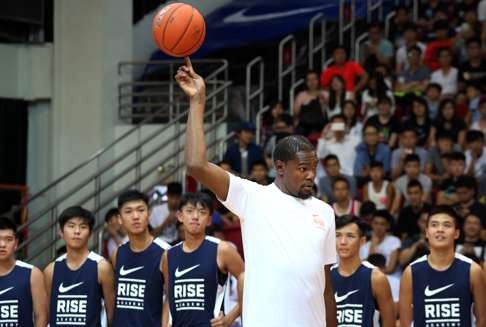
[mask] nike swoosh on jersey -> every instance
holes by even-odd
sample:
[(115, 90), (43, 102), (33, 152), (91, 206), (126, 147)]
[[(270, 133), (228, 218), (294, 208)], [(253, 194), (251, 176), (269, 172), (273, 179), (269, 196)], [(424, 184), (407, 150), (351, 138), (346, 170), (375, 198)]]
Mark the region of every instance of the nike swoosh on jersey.
[(140, 270), (144, 268), (144, 266), (141, 266), (125, 270), (124, 266), (123, 265), (120, 269), (120, 272), (119, 272), (121, 276), (125, 276), (134, 272)]
[(59, 288), (59, 292), (61, 293), (65, 293), (83, 284), (85, 282), (80, 282), (75, 284), (74, 284), (67, 287), (64, 287), (62, 282), (60, 285)]
[(428, 284), (424, 292), (425, 296), (430, 297), (428, 296), (433, 296), (451, 287), (455, 284), (453, 283), (434, 290), (430, 290)]
[(187, 273), (195, 269), (201, 265), (199, 264), (194, 266), (193, 266), (189, 268), (185, 269), (181, 271), (179, 271), (179, 267), (176, 268), (175, 275), (176, 278), (180, 278), (181, 277)]
[(335, 295), (335, 299), (336, 303), (337, 303), (341, 302), (345, 300), (351, 295), (359, 291), (359, 289), (355, 290), (349, 292), (342, 296), (338, 296), (338, 294), (336, 291)]
[(317, 10), (322, 10), (328, 7), (332, 7), (331, 3), (326, 5), (304, 8), (295, 9), (281, 12), (265, 13), (267, 14), (245, 15), (249, 8), (242, 9), (224, 18), (223, 21), (225, 23), (248, 23), (268, 20), (303, 14), (314, 12)]
[(0, 291), (0, 295), (2, 295), (7, 292), (14, 288), (15, 287), (10, 287), (5, 289)]

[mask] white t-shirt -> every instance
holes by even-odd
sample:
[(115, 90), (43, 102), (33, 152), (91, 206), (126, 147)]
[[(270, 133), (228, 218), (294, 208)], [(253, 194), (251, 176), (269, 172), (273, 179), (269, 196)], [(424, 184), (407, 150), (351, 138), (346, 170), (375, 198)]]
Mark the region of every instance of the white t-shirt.
[[(111, 237), (110, 237), (107, 243), (107, 248), (109, 259), (113, 255), (114, 251), (119, 247), (116, 243), (114, 239)], [(122, 244), (128, 241), (128, 235), (127, 235), (121, 240), (121, 244)]]
[(478, 20), (482, 22), (486, 21), (486, 0), (481, 0), (479, 4), (478, 5), (477, 13), (478, 15)]
[[(408, 51), (407, 47), (404, 45), (400, 47), (399, 47), (396, 53), (396, 57), (395, 57), (397, 64), (403, 65), (403, 69), (407, 69), (409, 68), (408, 57)], [(423, 59), (425, 53), (426, 47), (426, 45), (421, 42), (417, 42), (416, 45), (417, 46), (421, 49), (421, 58)]]
[(317, 155), (319, 159), (323, 159), (329, 154), (333, 154), (338, 157), (342, 173), (348, 175), (353, 175), (354, 171), (354, 165), (356, 157), (356, 151), (355, 149), (358, 144), (358, 139), (347, 136), (340, 142), (336, 141), (335, 139), (327, 140), (321, 138), (318, 140), (317, 151)]
[[(163, 203), (163, 204), (152, 207), (151, 214), (149, 220), (150, 225), (152, 228), (156, 228), (164, 223), (168, 216), (170, 212), (167, 203)], [(161, 232), (160, 238), (166, 242), (170, 243), (177, 240), (177, 230), (176, 223), (167, 225)]]
[(230, 180), (228, 195), (224, 205), (241, 219), (243, 244), (245, 255), (245, 279), (243, 311), (243, 319), (245, 326), (254, 327), (321, 327), (326, 325), (324, 297), (325, 283), (325, 265), (330, 265), (336, 262), (334, 211), (329, 205), (313, 197), (305, 200), (299, 199), (284, 193), (274, 184), (264, 186), (229, 174)]
[[(474, 176), (477, 178), (484, 176), (486, 176), (486, 146), (485, 146), (482, 153), (481, 157), (477, 159), (475, 163), (474, 170)], [(470, 166), (472, 163), (472, 157), (471, 150), (467, 150), (465, 154), (466, 160), (466, 168), (468, 171)]]
[(457, 93), (458, 77), (458, 71), (456, 67), (451, 67), (448, 74), (446, 76), (441, 69), (435, 70), (431, 75), (430, 83), (438, 83), (442, 88), (442, 94), (453, 94)]
[[(386, 261), (388, 264), (392, 252), (400, 248), (401, 247), (401, 243), (400, 239), (396, 237), (391, 235), (387, 235), (381, 243), (376, 247), (376, 252), (381, 254), (386, 257)], [(360, 259), (365, 260), (368, 258), (370, 249), (371, 241), (367, 241), (360, 249)]]

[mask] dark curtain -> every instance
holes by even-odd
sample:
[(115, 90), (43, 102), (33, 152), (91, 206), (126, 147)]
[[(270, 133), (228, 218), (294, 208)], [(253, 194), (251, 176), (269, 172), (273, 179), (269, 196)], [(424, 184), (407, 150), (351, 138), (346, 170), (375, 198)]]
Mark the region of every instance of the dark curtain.
[[(28, 102), (19, 100), (0, 98), (0, 184), (18, 184), (22, 185), (26, 184), (27, 150), (28, 120)], [(20, 193), (15, 191), (4, 191), (0, 190), (0, 214), (10, 210), (12, 206), (20, 203)]]

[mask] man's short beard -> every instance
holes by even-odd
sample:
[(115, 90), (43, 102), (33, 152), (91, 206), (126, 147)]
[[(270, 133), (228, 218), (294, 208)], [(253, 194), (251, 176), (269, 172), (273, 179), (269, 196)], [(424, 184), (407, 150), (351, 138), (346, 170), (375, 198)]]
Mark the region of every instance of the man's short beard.
[(311, 192), (309, 193), (305, 193), (301, 191), (299, 191), (297, 195), (298, 198), (305, 200), (311, 198), (313, 194)]

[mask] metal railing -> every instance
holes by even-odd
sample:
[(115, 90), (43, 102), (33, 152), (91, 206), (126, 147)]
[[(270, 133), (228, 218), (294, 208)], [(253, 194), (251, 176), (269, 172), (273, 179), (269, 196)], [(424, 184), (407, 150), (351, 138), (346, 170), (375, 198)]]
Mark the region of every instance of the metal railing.
[[(148, 125), (160, 111), (169, 109), (169, 104), (155, 112), (147, 114), (138, 125), (130, 128), (107, 146), (99, 151), (35, 194), (17, 210), (28, 208), (31, 213), (29, 220), (19, 227), (19, 232), (29, 229), (29, 237), (19, 245), (18, 251), (21, 255), (28, 249), (27, 260), (36, 259), (43, 263), (54, 258), (58, 239), (56, 225), (58, 215), (62, 209), (72, 205), (83, 205), (93, 210), (98, 219), (97, 229), (104, 225), (98, 217), (111, 206), (118, 195), (118, 190), (134, 187), (144, 190), (168, 178), (174, 178), (180, 180), (183, 176), (183, 138), (185, 130), (183, 122), (188, 113), (187, 104), (179, 94), (173, 94), (172, 110), (167, 124), (160, 126)], [(218, 126), (226, 120), (228, 109), (228, 88), (231, 84), (227, 79), (227, 62), (225, 61), (206, 78), (207, 88), (206, 135), (215, 137)], [(208, 147), (208, 154), (219, 152), (217, 147)], [(94, 237), (92, 242), (99, 243), (98, 238)]]
[[(345, 46), (344, 39), (345, 33), (349, 31), (350, 35), (347, 39), (351, 41), (349, 45), (350, 49), (350, 53), (354, 53), (354, 47), (356, 15), (356, 0), (340, 0), (339, 3), (339, 43)], [(349, 17), (346, 17), (346, 11), (349, 8)], [(347, 24), (345, 21), (346, 18), (348, 18)]]
[(386, 16), (385, 21), (385, 37), (388, 38), (390, 37), (390, 28), (392, 20), (395, 16), (396, 15), (396, 11), (392, 11)]
[(263, 107), (257, 112), (256, 117), (256, 143), (260, 145), (261, 139), (262, 117), (264, 113), (270, 109), (270, 106), (268, 105), (264, 107)]
[(293, 115), (294, 113), (294, 112), (295, 92), (297, 88), (305, 83), (305, 80), (301, 78), (301, 79), (294, 83), (290, 89), (289, 94), (289, 102), (290, 100), (289, 111), (290, 115)]
[[(258, 108), (264, 107), (263, 106), (264, 97), (263, 99), (264, 85), (264, 61), (260, 55), (249, 62), (246, 67), (246, 79), (245, 114), (245, 118), (248, 122), (252, 117), (252, 102), (256, 97), (258, 100)], [(252, 72), (255, 65), (258, 69), (258, 80), (256, 88), (253, 91), (252, 82), (253, 84)]]
[(360, 55), (361, 57), (361, 44), (365, 41), (366, 41), (369, 35), (368, 36), (368, 32), (365, 32), (358, 37), (355, 42), (355, 60), (359, 61), (361, 60)]
[[(177, 87), (174, 77), (178, 67), (185, 63), (181, 60), (174, 61), (162, 60), (157, 61), (149, 61), (121, 62), (118, 66), (118, 71), (121, 76), (128, 75), (128, 81), (119, 84), (119, 115), (121, 119), (131, 123), (130, 119), (139, 119), (151, 114), (160, 107), (164, 108), (153, 118), (158, 118), (163, 122), (170, 121), (173, 116), (177, 114), (175, 111), (176, 103), (175, 98), (184, 94)], [(200, 59), (193, 62), (201, 76), (206, 76), (207, 89), (215, 88), (220, 83), (228, 80), (228, 62), (223, 59)], [(139, 76), (137, 80), (133, 81), (132, 76)]]
[(383, 0), (378, 0), (373, 3), (373, 0), (367, 0), (367, 23), (371, 23), (373, 20), (373, 13), (378, 10), (378, 18), (381, 22), (383, 19)]
[[(316, 54), (320, 54), (319, 59), (320, 67), (318, 68), (323, 69), (323, 65), (326, 59), (326, 21), (323, 14), (319, 13), (312, 18), (309, 23), (308, 48), (308, 69), (311, 70), (317, 69), (314, 66), (314, 58)], [(316, 25), (320, 24), (319, 25), (320, 35), (319, 42), (316, 43)]]
[[(290, 74), (290, 85), (294, 85), (296, 73), (295, 71), (296, 67), (296, 41), (294, 35), (289, 35), (283, 39), (279, 42), (278, 53), (278, 99), (281, 100), (283, 99), (283, 89), (284, 79)], [(285, 47), (290, 43), (290, 49), (288, 61), (288, 66), (284, 67), (285, 64), (284, 59), (284, 52), (287, 48)]]

